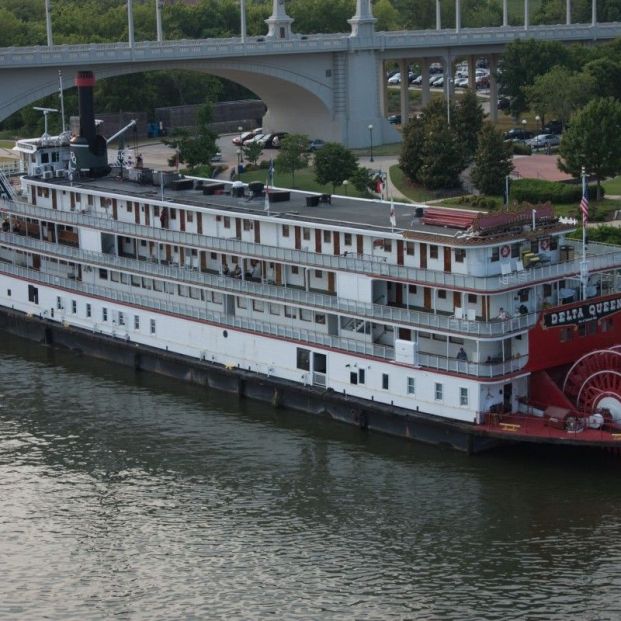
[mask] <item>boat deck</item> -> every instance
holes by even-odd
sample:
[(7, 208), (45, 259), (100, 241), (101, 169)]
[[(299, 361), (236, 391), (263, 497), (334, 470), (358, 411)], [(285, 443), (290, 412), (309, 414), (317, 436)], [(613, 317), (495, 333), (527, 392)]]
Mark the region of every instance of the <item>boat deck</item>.
[(485, 422), (477, 426), (486, 435), (518, 442), (569, 444), (579, 446), (600, 446), (609, 447), (613, 446), (621, 448), (621, 427), (616, 428), (606, 425), (598, 430), (587, 427), (581, 430), (571, 431), (550, 426), (543, 417), (517, 413), (499, 415), (492, 413), (486, 413)]

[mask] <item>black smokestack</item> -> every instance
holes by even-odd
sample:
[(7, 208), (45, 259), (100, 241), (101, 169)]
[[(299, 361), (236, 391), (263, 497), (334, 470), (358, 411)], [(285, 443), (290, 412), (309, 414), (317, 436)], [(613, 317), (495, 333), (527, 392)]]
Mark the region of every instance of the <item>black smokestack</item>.
[(93, 90), (95, 83), (95, 78), (93, 72), (89, 71), (78, 71), (74, 84), (78, 87), (79, 101), (80, 131), (80, 136), (85, 138), (92, 149), (95, 144), (96, 130), (95, 123), (93, 99)]

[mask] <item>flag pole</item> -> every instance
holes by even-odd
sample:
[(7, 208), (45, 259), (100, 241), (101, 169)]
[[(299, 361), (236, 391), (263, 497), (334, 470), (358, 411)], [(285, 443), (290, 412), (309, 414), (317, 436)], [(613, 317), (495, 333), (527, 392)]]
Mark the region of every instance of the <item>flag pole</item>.
[(588, 272), (587, 253), (587, 234), (588, 214), (589, 208), (586, 170), (584, 165), (581, 170), (582, 176), (582, 197), (580, 206), (582, 215), (582, 259), (580, 268), (582, 291), (582, 299), (583, 301), (587, 299)]

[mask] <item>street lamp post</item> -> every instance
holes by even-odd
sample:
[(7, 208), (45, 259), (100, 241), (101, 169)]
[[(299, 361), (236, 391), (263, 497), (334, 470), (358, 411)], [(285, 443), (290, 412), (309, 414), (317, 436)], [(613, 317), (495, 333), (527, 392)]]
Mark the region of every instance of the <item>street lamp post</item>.
[(347, 197), (348, 194), (348, 186), (349, 182), (346, 178), (343, 182), (344, 190)]
[(521, 122), (523, 130), (526, 130), (527, 126), (527, 120), (523, 118)]
[[(539, 132), (541, 117), (538, 115), (536, 115), (535, 118), (536, 124), (536, 128), (537, 132)], [(543, 128), (541, 123), (541, 125), (541, 132)]]
[(373, 151), (373, 125), (369, 123), (368, 127), (370, 136), (370, 162), (374, 162)]

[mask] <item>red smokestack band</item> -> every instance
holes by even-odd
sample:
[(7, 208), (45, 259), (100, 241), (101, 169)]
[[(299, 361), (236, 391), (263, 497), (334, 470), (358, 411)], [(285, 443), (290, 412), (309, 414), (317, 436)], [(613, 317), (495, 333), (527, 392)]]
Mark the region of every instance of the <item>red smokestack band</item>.
[(75, 85), (78, 87), (94, 87), (96, 82), (94, 74), (90, 71), (81, 71), (77, 73), (75, 80)]

